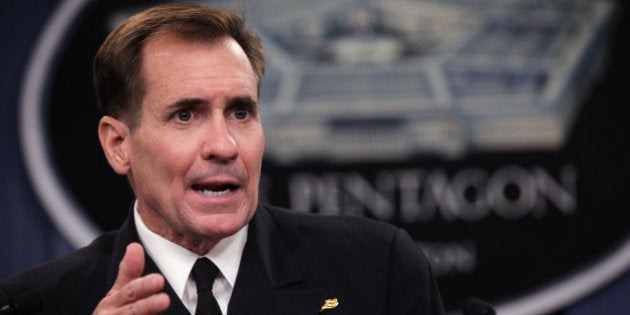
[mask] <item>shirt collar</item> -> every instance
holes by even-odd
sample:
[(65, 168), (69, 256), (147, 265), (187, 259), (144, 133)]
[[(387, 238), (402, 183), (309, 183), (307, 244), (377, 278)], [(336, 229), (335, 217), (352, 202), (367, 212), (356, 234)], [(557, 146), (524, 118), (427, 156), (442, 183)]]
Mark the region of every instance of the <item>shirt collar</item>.
[[(138, 211), (136, 202), (134, 205), (134, 219), (139, 238), (144, 246), (146, 252), (150, 256), (178, 296), (182, 298), (192, 268), (199, 255), (166, 239), (150, 230), (144, 223)], [(246, 225), (234, 234), (219, 241), (205, 256), (211, 260), (218, 268), (223, 276), (233, 288), (236, 280), (243, 251), (247, 239), (248, 225)]]

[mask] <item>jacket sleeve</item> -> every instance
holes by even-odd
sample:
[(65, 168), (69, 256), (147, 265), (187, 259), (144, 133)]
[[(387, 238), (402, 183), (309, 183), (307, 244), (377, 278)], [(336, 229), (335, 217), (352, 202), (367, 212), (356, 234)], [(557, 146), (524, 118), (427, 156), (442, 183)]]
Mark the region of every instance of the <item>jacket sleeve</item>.
[(388, 314), (416, 314), (439, 315), (444, 313), (441, 297), (428, 260), (424, 254), (408, 234), (403, 229), (398, 229), (392, 241), (389, 268), (389, 281)]

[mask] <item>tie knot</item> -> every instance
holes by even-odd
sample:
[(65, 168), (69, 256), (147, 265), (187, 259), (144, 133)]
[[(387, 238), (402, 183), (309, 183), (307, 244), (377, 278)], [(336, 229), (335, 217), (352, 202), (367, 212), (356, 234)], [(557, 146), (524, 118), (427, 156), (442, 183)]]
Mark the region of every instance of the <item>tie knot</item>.
[(219, 271), (215, 264), (207, 258), (203, 257), (196, 260), (191, 273), (194, 280), (196, 284), (198, 293), (201, 292), (211, 292), (214, 281), (219, 272)]

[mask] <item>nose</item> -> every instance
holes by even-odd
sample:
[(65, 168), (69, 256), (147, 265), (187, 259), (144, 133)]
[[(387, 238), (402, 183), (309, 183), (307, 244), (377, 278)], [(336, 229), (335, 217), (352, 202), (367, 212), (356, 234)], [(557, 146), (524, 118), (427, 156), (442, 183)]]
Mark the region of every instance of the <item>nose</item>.
[(223, 162), (227, 162), (234, 159), (238, 156), (238, 146), (227, 123), (224, 118), (216, 118), (209, 121), (204, 131), (204, 141), (201, 152), (203, 158), (209, 160), (215, 160)]

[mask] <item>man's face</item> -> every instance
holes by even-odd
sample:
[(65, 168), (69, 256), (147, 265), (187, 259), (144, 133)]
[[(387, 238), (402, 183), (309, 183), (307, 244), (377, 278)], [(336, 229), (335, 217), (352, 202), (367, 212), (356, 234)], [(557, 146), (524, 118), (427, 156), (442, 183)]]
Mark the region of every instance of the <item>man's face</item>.
[(264, 145), (263, 129), (258, 113), (257, 79), (245, 54), (235, 40), (228, 38), (215, 42), (185, 40), (170, 34), (163, 34), (149, 39), (143, 51), (143, 75), (146, 85), (146, 92), (143, 100), (140, 124), (129, 136), (128, 154), (129, 166), (128, 175), (137, 198), (143, 220), (151, 230), (187, 248), (198, 246), (200, 242), (220, 239), (233, 234), (250, 221), (255, 211), (258, 200), (258, 189)]

